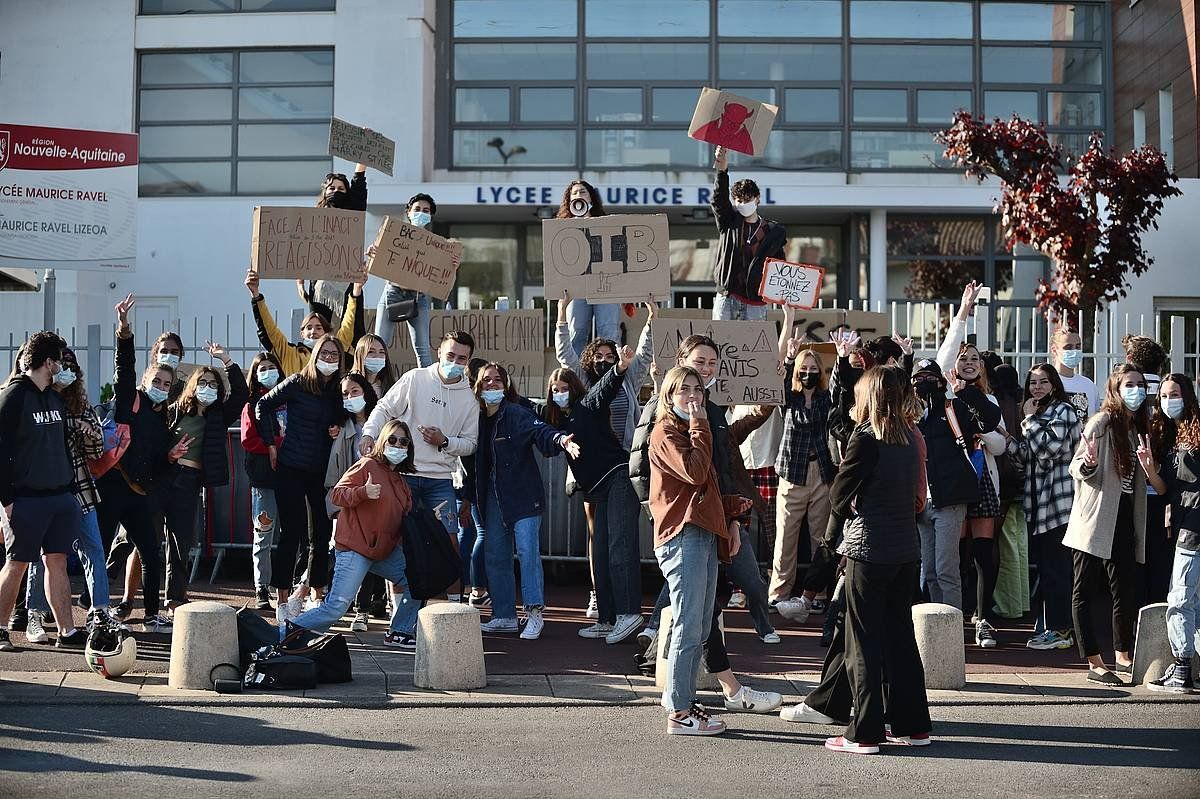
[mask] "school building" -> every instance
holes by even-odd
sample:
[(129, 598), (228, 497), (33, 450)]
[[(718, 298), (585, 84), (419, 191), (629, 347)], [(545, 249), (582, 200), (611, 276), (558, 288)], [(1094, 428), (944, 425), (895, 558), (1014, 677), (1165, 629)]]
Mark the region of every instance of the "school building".
[[(1041, 121), (1055, 140), (1077, 150), (1095, 128), (1121, 149), (1148, 142), (1167, 152), (1183, 188), (1145, 241), (1156, 263), (1115, 310), (1135, 318), (1184, 314), (1189, 351), (1196, 352), (1200, 315), (1196, 220), (1200, 218), (1200, 140), (1197, 136), (1197, 3), (1192, 0), (1120, 0), (1116, 2), (1003, 2), (999, 0), (88, 0), (0, 0), (0, 122), (140, 133), (137, 264), (134, 272), (56, 272), (56, 323), (63, 330), (111, 321), (113, 303), (130, 291), (138, 294), (138, 325), (195, 328), (236, 340), (250, 320), (242, 278), (249, 260), (252, 209), (257, 205), (312, 204), (325, 173), (353, 168), (325, 154), (330, 115), (378, 130), (398, 142), (393, 176), (370, 170), (368, 235), (418, 191), (437, 200), (434, 230), (466, 245), (455, 298), (458, 303), (539, 302), (542, 294), (541, 220), (554, 214), (567, 181), (581, 176), (599, 188), (608, 211), (668, 214), (675, 305), (711, 302), (715, 229), (709, 207), (712, 148), (685, 136), (701, 86), (716, 86), (779, 106), (779, 117), (763, 156), (731, 155), (731, 176), (754, 178), (763, 189), (762, 214), (787, 224), (789, 258), (825, 266), (824, 301), (843, 305), (954, 299), (968, 278), (994, 287), (995, 340), (1016, 347), (1030, 336), (1035, 287), (1049, 267), (1044, 259), (1010, 253), (991, 210), (999, 187), (966, 180), (945, 162), (931, 136), (961, 107), (986, 116), (1020, 115)], [(43, 296), (35, 291), (0, 292), (0, 312), (15, 332), (41, 328)], [(277, 281), (263, 287), (278, 317), (301, 305), (293, 287)], [(43, 276), (15, 270), (2, 276), (8, 289), (36, 288)], [(383, 286), (373, 278), (366, 291), (371, 308)]]

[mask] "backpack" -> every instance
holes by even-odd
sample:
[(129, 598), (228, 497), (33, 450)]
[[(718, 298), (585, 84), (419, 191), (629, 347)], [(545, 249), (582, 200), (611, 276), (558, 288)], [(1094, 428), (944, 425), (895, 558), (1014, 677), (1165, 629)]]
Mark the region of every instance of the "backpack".
[(402, 541), (406, 565), (406, 576), (411, 596), (417, 600), (427, 600), (441, 595), (453, 584), (461, 578), (462, 568), (458, 545), (434, 511), (422, 503), (414, 507), (404, 519)]
[[(97, 458), (88, 461), (89, 470), (93, 478), (100, 478), (114, 467), (120, 460), (130, 444), (131, 436), (129, 425), (115, 422), (116, 398), (96, 406), (94, 410), (101, 423), (103, 438), (103, 453)], [(138, 413), (140, 405), (140, 393), (135, 393), (133, 404), (133, 414)]]

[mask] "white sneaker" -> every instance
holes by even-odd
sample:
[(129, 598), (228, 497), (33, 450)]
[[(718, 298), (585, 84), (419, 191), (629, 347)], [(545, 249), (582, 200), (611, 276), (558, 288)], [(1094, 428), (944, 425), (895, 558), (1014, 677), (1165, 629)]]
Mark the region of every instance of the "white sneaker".
[(785, 721), (826, 725), (832, 725), (840, 723), (802, 702), (792, 707), (784, 708), (780, 711), (780, 718)]
[(759, 637), (764, 644), (774, 645), (781, 643), (781, 638), (777, 632), (772, 631)]
[(535, 640), (539, 638), (544, 628), (544, 623), (543, 612), (541, 608), (530, 608), (526, 613), (526, 619), (524, 627), (519, 638), (526, 640)]
[(588, 605), (585, 614), (586, 618), (593, 619), (598, 619), (598, 605), (595, 591), (591, 591)]
[(637, 639), (638, 644), (644, 651), (649, 649), (652, 644), (656, 642), (657, 634), (657, 628), (647, 626), (639, 632)]
[(286, 619), (293, 621), (299, 617), (304, 612), (305, 606), (305, 599), (294, 597), (288, 600), (285, 607)]
[(784, 618), (796, 623), (804, 623), (807, 619), (812, 609), (812, 605), (811, 601), (805, 597), (801, 596), (778, 602), (777, 607), (779, 612)]
[(735, 591), (731, 596), (726, 607), (730, 609), (742, 609), (746, 607), (747, 603), (747, 598), (745, 593), (741, 591)]
[(480, 628), (482, 632), (489, 633), (515, 633), (519, 631), (518, 623), (516, 618), (493, 618), (488, 621), (481, 623)]
[(583, 638), (593, 639), (606, 638), (614, 629), (613, 625), (602, 623), (596, 623), (596, 624), (583, 628), (578, 631), (578, 635)]
[(28, 613), (27, 624), (25, 634), (29, 643), (43, 644), (49, 642), (49, 636), (45, 630), (42, 613), (37, 611), (31, 611)]
[(617, 622), (611, 633), (605, 637), (606, 643), (611, 644), (616, 644), (625, 640), (635, 633), (643, 626), (643, 620), (641, 614), (618, 615)]
[(725, 708), (730, 711), (764, 714), (774, 712), (782, 703), (782, 695), (776, 692), (755, 690), (744, 684), (739, 692), (732, 697), (725, 698)]
[(368, 630), (369, 614), (360, 612), (356, 614), (350, 628), (352, 632), (365, 632)]

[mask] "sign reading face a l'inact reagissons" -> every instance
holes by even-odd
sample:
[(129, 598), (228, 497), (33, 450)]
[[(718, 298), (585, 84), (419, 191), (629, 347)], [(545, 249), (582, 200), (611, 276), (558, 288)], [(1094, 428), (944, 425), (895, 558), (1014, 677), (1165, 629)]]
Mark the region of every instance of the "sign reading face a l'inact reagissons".
[(133, 134), (9, 124), (0, 122), (0, 267), (49, 268), (72, 270), (133, 270), (136, 258), (136, 205), (138, 190), (138, 136)]

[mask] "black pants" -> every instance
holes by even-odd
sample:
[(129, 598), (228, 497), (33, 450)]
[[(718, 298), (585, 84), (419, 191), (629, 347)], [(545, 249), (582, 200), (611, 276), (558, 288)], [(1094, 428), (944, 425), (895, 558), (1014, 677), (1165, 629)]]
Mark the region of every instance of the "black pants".
[(1073, 551), (1073, 574), (1072, 611), (1079, 652), (1084, 658), (1099, 655), (1101, 651), (1094, 625), (1094, 601), (1107, 589), (1112, 599), (1112, 627), (1114, 650), (1132, 653), (1134, 632), (1138, 611), (1135, 600), (1135, 582), (1137, 574), (1132, 495), (1122, 494), (1119, 506), (1110, 558), (1102, 559), (1080, 551)]
[(296, 571), (297, 551), (302, 540), (307, 542), (307, 556), (308, 584), (313, 587), (323, 587), (329, 585), (328, 549), (332, 526), (326, 510), (323, 474), (307, 472), (278, 464), (276, 498), (278, 507), (279, 525), (278, 545), (272, 557), (272, 585), (278, 589), (292, 589)]
[(356, 598), (355, 607), (355, 613), (370, 613), (371, 603), (386, 603), (386, 587), (384, 578), (372, 572), (368, 572), (361, 585)]
[(836, 610), (832, 602), (826, 612), (836, 614), (834, 633), (822, 667), (822, 678), (818, 687), (804, 699), (804, 704), (843, 724), (847, 724), (851, 714), (853, 698), (849, 676), (845, 666), (846, 642), (846, 613), (842, 610)]
[(1040, 605), (1034, 606), (1046, 629), (1061, 632), (1070, 629), (1073, 625), (1071, 613), (1072, 551), (1061, 543), (1067, 529), (1065, 525), (1031, 537), (1033, 557), (1038, 569)]
[(202, 471), (178, 464), (172, 468), (162, 499), (163, 510), (167, 531), (167, 544), (166, 595), (168, 600), (174, 602), (186, 602), (190, 575), (187, 566), (187, 558), (196, 541), (197, 529), (197, 512), (202, 484)]
[[(158, 614), (160, 606), (161, 564), (161, 538), (155, 520), (159, 518), (159, 503), (153, 493), (144, 496), (134, 491), (115, 467), (97, 481), (101, 501), (97, 508), (97, 520), (102, 540), (108, 547), (114, 540), (118, 526), (124, 526), (129, 542), (136, 548), (140, 557), (145, 616), (150, 619)], [(114, 549), (109, 556), (109, 569), (117, 568), (124, 572), (125, 559)]]
[(1166, 601), (1174, 559), (1175, 544), (1168, 536), (1169, 531), (1166, 524), (1166, 510), (1168, 503), (1166, 496), (1150, 495), (1147, 499), (1147, 515), (1145, 556), (1146, 560), (1142, 573), (1143, 578), (1139, 583), (1139, 591), (1135, 599), (1139, 608), (1149, 604)]
[(704, 666), (709, 673), (716, 674), (732, 669), (719, 622), (720, 616), (723, 609), (732, 595), (733, 587), (729, 579), (726, 567), (722, 563), (718, 570), (717, 585), (712, 620), (708, 635), (703, 645)]
[[(890, 721), (894, 735), (906, 736), (931, 732), (923, 669), (916, 643), (911, 613), (912, 586), (918, 578), (919, 563), (881, 564), (850, 560), (846, 571), (847, 623), (846, 664), (856, 714), (845, 731), (846, 739), (861, 743), (879, 743), (885, 740), (884, 721)], [(888, 689), (885, 694), (885, 674)]]

